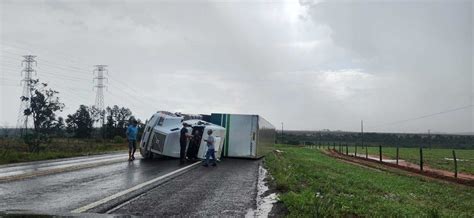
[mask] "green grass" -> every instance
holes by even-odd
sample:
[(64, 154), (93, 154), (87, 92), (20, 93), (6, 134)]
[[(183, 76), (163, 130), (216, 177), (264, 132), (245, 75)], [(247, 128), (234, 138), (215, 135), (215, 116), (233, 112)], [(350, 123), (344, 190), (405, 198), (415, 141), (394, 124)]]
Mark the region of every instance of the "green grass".
[(281, 146), (276, 147), (284, 152), (279, 154), (273, 153), (268, 154), (265, 159), (265, 165), (273, 177), (276, 188), (282, 192), (280, 199), (287, 208), (291, 217), (312, 217), (316, 216), (331, 217), (361, 216), (370, 217), (434, 217), (438, 216), (449, 217), (472, 217), (474, 213), (474, 188), (455, 184), (427, 180), (420, 177), (413, 177), (382, 171), (370, 169), (346, 163), (322, 154), (320, 150), (297, 147)]
[[(424, 165), (428, 165), (434, 168), (436, 168), (454, 172), (454, 162), (453, 160), (452, 149), (428, 148), (423, 148), (423, 155)], [(458, 172), (474, 174), (474, 150), (463, 149), (455, 150), (458, 161)], [(419, 164), (419, 148), (411, 148), (399, 147), (399, 158), (412, 163)], [(394, 159), (396, 158), (396, 147), (382, 147), (382, 152), (383, 156), (388, 157)], [(368, 154), (374, 156), (379, 157), (379, 147), (368, 147)], [(357, 153), (365, 155), (365, 148), (359, 147)], [(354, 153), (355, 147), (349, 145), (348, 149), (350, 153)], [(338, 150), (338, 146), (336, 144), (336, 150)], [(345, 154), (345, 147), (343, 151)], [(323, 147), (327, 149), (327, 146)], [(334, 148), (331, 145), (330, 148)]]
[(19, 139), (0, 139), (0, 164), (4, 164), (13, 163), (33, 161), (53, 159), (98, 154), (114, 151), (120, 151), (129, 149), (128, 148), (125, 142), (112, 141), (102, 142), (91, 139), (67, 139), (62, 138), (58, 139), (53, 139), (51, 143), (41, 145), (41, 151), (37, 153), (27, 152), (27, 146)]

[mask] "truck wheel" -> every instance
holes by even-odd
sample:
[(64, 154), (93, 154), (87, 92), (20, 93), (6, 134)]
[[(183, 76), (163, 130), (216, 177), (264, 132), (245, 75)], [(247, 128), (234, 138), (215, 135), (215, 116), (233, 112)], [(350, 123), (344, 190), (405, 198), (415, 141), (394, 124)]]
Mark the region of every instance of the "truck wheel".
[(151, 151), (142, 150), (141, 148), (141, 152), (140, 152), (143, 158), (146, 159), (152, 159), (153, 157), (153, 155)]

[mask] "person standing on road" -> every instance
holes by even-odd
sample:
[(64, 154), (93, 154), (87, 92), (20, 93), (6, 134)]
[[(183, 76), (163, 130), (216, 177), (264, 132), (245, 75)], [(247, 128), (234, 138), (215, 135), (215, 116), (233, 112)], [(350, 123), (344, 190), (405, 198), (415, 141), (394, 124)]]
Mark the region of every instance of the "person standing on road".
[(199, 130), (195, 130), (192, 135), (192, 137), (190, 140), (187, 151), (187, 157), (190, 161), (194, 161), (197, 159), (197, 155), (199, 148), (201, 140), (201, 134)]
[(188, 132), (188, 128), (187, 130), (188, 124), (183, 122), (183, 126), (181, 130), (180, 131), (180, 164), (184, 164), (185, 162), (185, 157), (186, 147), (188, 140), (191, 136)]
[(212, 166), (216, 166), (215, 149), (214, 142), (215, 144), (215, 139), (212, 135), (213, 132), (210, 128), (207, 133), (208, 133), (208, 138), (204, 140), (207, 144), (208, 149), (206, 153), (206, 158), (204, 166), (207, 167), (209, 166), (209, 159), (211, 156), (213, 161)]
[(129, 161), (133, 161), (135, 159), (134, 154), (136, 150), (136, 144), (138, 131), (138, 127), (137, 126), (138, 122), (137, 121), (133, 119), (129, 125), (126, 131), (126, 134), (128, 142), (129, 150)]

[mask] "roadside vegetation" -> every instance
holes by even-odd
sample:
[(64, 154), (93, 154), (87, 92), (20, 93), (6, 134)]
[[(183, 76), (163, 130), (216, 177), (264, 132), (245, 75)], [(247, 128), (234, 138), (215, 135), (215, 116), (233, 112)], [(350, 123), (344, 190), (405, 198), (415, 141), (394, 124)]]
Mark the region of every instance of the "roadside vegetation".
[(87, 139), (61, 138), (53, 138), (50, 142), (40, 145), (40, 152), (29, 152), (26, 144), (24, 144), (23, 140), (19, 138), (0, 138), (0, 164), (4, 164), (53, 159), (99, 154), (116, 151), (124, 151), (128, 149), (125, 139), (118, 137), (113, 140)]
[(363, 135), (359, 132), (348, 132), (323, 130), (321, 131), (285, 131), (282, 135), (281, 131), (277, 136), (279, 142), (284, 142), (281, 144), (303, 145), (330, 144), (330, 145), (337, 144), (360, 145), (364, 140), (364, 145), (375, 146), (396, 147), (397, 145), (401, 147), (410, 147), (417, 148), (421, 146), (428, 148), (439, 148), (462, 149), (474, 149), (474, 135), (446, 134), (434, 133), (430, 134), (424, 133), (385, 133), (365, 132)]
[[(0, 128), (0, 164), (40, 160), (78, 156), (102, 153), (110, 151), (126, 150), (125, 131), (130, 120), (135, 119), (130, 109), (116, 105), (102, 109), (80, 105), (76, 112), (68, 115), (65, 119), (56, 114), (62, 111), (65, 106), (60, 100), (59, 95), (60, 93), (49, 87), (47, 83), (43, 83), (35, 79), (26, 82), (31, 83), (30, 96), (21, 96), (21, 101), (27, 102), (28, 106), (23, 112), (32, 122), (33, 126), (26, 128), (10, 128), (6, 127)], [(140, 127), (144, 125), (137, 119)], [(138, 138), (142, 134), (140, 130)]]
[(265, 165), (274, 179), (272, 182), (274, 187), (281, 193), (279, 198), (288, 210), (290, 217), (319, 217), (345, 217), (349, 216), (382, 217), (471, 217), (474, 213), (474, 189), (471, 187), (434, 180), (416, 176), (402, 175), (363, 167), (344, 162), (325, 155), (316, 149), (308, 149), (302, 147), (277, 145), (277, 149), (282, 152), (275, 152), (268, 154), (265, 158)]

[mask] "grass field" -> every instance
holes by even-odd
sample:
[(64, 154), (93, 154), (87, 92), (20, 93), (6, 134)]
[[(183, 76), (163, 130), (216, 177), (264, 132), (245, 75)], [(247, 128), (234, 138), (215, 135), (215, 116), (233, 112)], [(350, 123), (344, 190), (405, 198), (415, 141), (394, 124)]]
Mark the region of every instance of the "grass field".
[(27, 151), (27, 147), (21, 139), (10, 138), (8, 139), (0, 139), (0, 164), (4, 164), (42, 160), (80, 156), (103, 153), (113, 151), (119, 151), (128, 149), (126, 142), (122, 141), (107, 141), (103, 142), (90, 139), (73, 139), (57, 138), (52, 140), (51, 143), (41, 145), (41, 151), (38, 153), (32, 153)]
[[(453, 160), (452, 149), (427, 148), (423, 148), (423, 155), (424, 165), (428, 165), (435, 168), (446, 170), (454, 172), (454, 162)], [(474, 174), (474, 150), (460, 149), (455, 150), (458, 161), (458, 172)], [(409, 148), (399, 147), (399, 158), (412, 163), (419, 164), (419, 148)], [(382, 156), (387, 157), (394, 159), (396, 158), (396, 147), (382, 147)], [(379, 147), (368, 147), (368, 154), (374, 156), (379, 156)], [(357, 154), (365, 154), (365, 148), (359, 147), (358, 148)], [(348, 147), (349, 153), (354, 153), (356, 147), (350, 146)], [(336, 150), (338, 150), (338, 146), (336, 144)], [(345, 154), (345, 147), (343, 151)]]
[(284, 146), (276, 146), (282, 153), (272, 153), (266, 156), (265, 164), (274, 179), (275, 187), (282, 192), (280, 199), (289, 211), (289, 217), (313, 217), (317, 216), (330, 217), (360, 216), (373, 217), (434, 217), (438, 216), (449, 217), (472, 217), (474, 213), (474, 188), (460, 185), (429, 180), (419, 177), (411, 177), (362, 167), (343, 162), (325, 155), (316, 149)]

